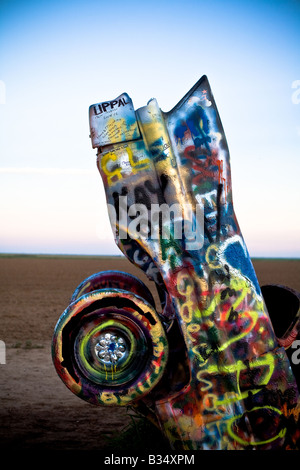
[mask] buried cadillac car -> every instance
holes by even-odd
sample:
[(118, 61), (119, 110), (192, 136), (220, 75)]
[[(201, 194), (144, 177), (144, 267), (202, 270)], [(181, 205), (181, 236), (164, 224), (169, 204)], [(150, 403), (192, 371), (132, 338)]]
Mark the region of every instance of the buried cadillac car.
[(72, 392), (92, 404), (103, 406), (133, 406), (161, 429), (174, 449), (192, 450), (213, 449), (297, 449), (299, 445), (299, 372), (292, 356), (300, 342), (299, 293), (287, 287), (277, 285), (259, 286), (233, 207), (229, 151), (220, 119), (207, 77), (203, 76), (171, 111), (163, 112), (154, 98), (145, 106), (135, 110), (129, 96), (125, 93), (114, 100), (91, 105), (89, 109), (91, 139), (93, 148), (97, 148), (97, 164), (104, 185), (110, 219), (117, 245), (129, 260), (146, 273), (157, 289), (160, 301), (159, 308), (146, 286), (137, 278), (127, 273), (112, 270), (97, 273), (83, 281), (76, 289), (68, 306), (58, 321), (54, 332), (52, 348), (54, 365), (61, 379)]

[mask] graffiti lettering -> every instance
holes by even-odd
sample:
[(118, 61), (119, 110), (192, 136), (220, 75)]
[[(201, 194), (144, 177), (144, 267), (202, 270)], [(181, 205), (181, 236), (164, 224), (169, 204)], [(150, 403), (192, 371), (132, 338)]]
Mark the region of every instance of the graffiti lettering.
[(135, 155), (130, 147), (126, 146), (119, 150), (115, 150), (110, 152), (105, 153), (102, 157), (101, 162), (101, 168), (107, 177), (107, 181), (109, 185), (111, 185), (122, 179), (124, 175), (128, 176), (128, 174), (135, 174), (140, 171), (149, 167), (149, 159), (143, 155), (141, 158), (138, 158), (137, 154)]
[(238, 318), (238, 312), (236, 312), (233, 308), (232, 306), (231, 308), (228, 320), (231, 324), (231, 322), (236, 322)]
[(120, 99), (107, 102), (100, 103), (96, 105), (93, 107), (95, 115), (98, 115), (104, 113), (102, 112), (107, 112), (107, 108), (111, 107), (110, 108), (110, 110), (113, 110), (116, 106), (118, 107), (127, 105), (129, 103), (125, 101), (125, 98), (120, 98)]
[(236, 292), (235, 290), (228, 287), (229, 288), (224, 289), (221, 294), (221, 300), (224, 300), (228, 294), (229, 297), (236, 296)]

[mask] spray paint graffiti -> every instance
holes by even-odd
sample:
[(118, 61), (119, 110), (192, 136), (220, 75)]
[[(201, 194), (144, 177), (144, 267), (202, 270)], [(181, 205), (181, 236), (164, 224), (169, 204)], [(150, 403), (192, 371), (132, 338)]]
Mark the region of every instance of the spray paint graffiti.
[[(97, 165), (104, 184), (108, 206), (115, 209), (111, 218), (116, 243), (129, 260), (145, 272), (157, 284), (163, 308), (159, 315), (140, 290), (134, 297), (136, 281), (115, 283), (113, 274), (109, 286), (97, 278), (90, 291), (75, 297), (57, 324), (53, 342), (53, 357), (59, 375), (72, 391), (90, 402), (109, 405), (146, 404), (147, 414), (165, 433), (174, 449), (295, 449), (299, 444), (299, 392), (286, 351), (276, 335), (244, 241), (233, 208), (229, 151), (215, 102), (205, 75), (169, 113), (162, 112), (154, 98), (146, 106), (135, 111), (128, 95), (89, 107), (92, 144), (98, 151)], [(127, 344), (128, 356), (112, 363), (109, 378), (92, 346), (106, 331), (108, 343), (102, 347), (115, 352), (116, 344)], [(167, 224), (159, 212), (154, 218), (151, 209), (163, 205), (182, 208), (187, 204), (191, 209), (188, 216), (183, 210), (175, 212)], [(200, 244), (189, 243), (199, 227), (202, 235)], [(202, 225), (195, 209), (201, 206)], [(180, 237), (174, 228), (181, 226)], [(293, 331), (299, 332), (299, 320)]]

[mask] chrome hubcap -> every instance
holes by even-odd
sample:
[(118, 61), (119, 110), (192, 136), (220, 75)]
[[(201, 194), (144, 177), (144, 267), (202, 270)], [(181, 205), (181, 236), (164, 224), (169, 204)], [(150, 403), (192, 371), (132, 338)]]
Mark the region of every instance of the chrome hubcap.
[(95, 351), (96, 355), (100, 362), (106, 365), (115, 365), (121, 360), (128, 354), (128, 350), (125, 339), (121, 336), (111, 332), (107, 332), (100, 335), (97, 343), (95, 346)]

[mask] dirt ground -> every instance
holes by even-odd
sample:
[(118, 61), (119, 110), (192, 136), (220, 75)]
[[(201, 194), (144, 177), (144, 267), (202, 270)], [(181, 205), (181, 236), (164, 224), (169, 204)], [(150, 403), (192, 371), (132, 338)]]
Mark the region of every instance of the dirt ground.
[[(113, 269), (123, 270), (137, 275), (153, 290), (146, 277), (123, 257), (108, 258), (94, 257), (75, 257), (1, 256), (0, 261), (0, 293), (1, 299), (0, 322), (0, 340), (4, 341), (6, 346), (6, 364), (0, 364), (0, 449), (17, 450), (107, 450), (113, 436), (120, 433), (132, 422), (125, 408), (98, 408), (81, 400), (70, 392), (61, 381), (52, 365), (51, 352), (51, 339), (56, 322), (68, 304), (73, 291), (84, 278), (98, 271)], [(300, 260), (253, 260), (254, 265), (260, 284), (281, 283), (300, 291)]]

